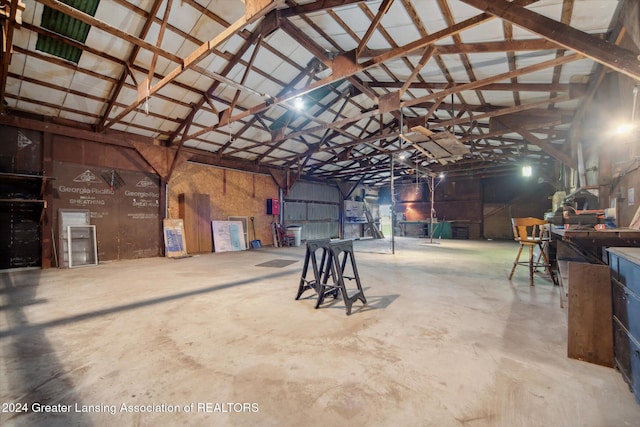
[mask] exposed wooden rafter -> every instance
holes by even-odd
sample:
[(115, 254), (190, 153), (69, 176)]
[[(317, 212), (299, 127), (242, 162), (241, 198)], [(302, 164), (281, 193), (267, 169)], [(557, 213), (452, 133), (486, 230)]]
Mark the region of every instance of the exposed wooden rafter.
[[(0, 98), (5, 104), (1, 114), (50, 119), (18, 123), (48, 132), (67, 132), (68, 136), (112, 143), (125, 131), (146, 137), (123, 139), (122, 146), (137, 149), (164, 180), (183, 159), (270, 173), (285, 191), (298, 179), (345, 179), (347, 189), (358, 183), (377, 185), (389, 178), (389, 155), (404, 152), (427, 169), (477, 174), (505, 173), (521, 157), (530, 157), (546, 168), (558, 165), (572, 169), (588, 110), (608, 72), (640, 81), (640, 63), (633, 42), (637, 40), (636, 8), (627, 8), (621, 17), (622, 2), (591, 0), (592, 8), (577, 0), (546, 1), (528, 0), (315, 0), (230, 0), (224, 3), (195, 0), (109, 0), (109, 9), (102, 1), (94, 18), (58, 0), (35, 0), (28, 4), (21, 25), (10, 12), (20, 0), (0, 0), (5, 7), (0, 13), (6, 44), (0, 71)], [(432, 137), (447, 133), (469, 151), (443, 166), (420, 142), (401, 144), (399, 134), (417, 126)], [(56, 33), (38, 15), (43, 5), (90, 26), (86, 40)], [(80, 52), (78, 62), (57, 55), (54, 50)], [(292, 101), (304, 97), (308, 108), (299, 112)], [(584, 21), (595, 5), (600, 15)], [(409, 166), (399, 164), (395, 173), (402, 175)], [(41, 50), (44, 42), (51, 43), (52, 51)], [(4, 117), (2, 123), (17, 123)]]
[(628, 50), (562, 23), (538, 14), (514, 3), (503, 0), (459, 0), (470, 5), (542, 36), (567, 49), (571, 50), (591, 59), (611, 69), (640, 81), (640, 60), (637, 53)]

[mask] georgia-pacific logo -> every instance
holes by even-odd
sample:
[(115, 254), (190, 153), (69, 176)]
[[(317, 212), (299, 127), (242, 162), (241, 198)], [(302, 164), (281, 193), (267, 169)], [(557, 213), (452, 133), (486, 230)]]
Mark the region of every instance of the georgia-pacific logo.
[(90, 170), (86, 170), (86, 171), (79, 175), (73, 180), (74, 182), (83, 183), (101, 183), (100, 179), (98, 179), (96, 175), (91, 172)]
[(18, 149), (22, 149), (34, 143), (33, 142), (33, 141), (26, 136), (26, 135), (19, 131), (18, 132), (18, 139), (17, 143)]
[(155, 186), (154, 182), (147, 177), (145, 177), (139, 181), (136, 185), (136, 187), (143, 188), (145, 188)]

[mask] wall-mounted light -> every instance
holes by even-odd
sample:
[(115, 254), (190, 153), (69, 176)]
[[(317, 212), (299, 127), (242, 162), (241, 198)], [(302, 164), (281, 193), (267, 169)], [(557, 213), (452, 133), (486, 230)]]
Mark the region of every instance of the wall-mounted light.
[(640, 121), (637, 117), (638, 105), (638, 96), (640, 93), (640, 85), (636, 85), (633, 90), (633, 100), (630, 120), (628, 122), (620, 123), (613, 131), (615, 135), (620, 136), (626, 136), (630, 134), (636, 130), (640, 130)]
[(524, 177), (528, 177), (532, 176), (532, 166), (528, 165), (526, 165), (522, 167), (522, 176)]
[(638, 128), (638, 124), (634, 123), (626, 123), (619, 125), (614, 131), (615, 134), (621, 136), (630, 134), (634, 129)]
[(439, 174), (439, 178), (441, 179), (444, 179), (445, 175), (444, 172), (442, 172)]

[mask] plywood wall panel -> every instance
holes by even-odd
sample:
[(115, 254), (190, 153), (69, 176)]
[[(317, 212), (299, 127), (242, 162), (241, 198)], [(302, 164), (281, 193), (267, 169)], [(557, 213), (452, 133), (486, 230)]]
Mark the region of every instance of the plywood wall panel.
[(210, 196), (207, 194), (191, 193), (182, 193), (178, 195), (179, 211), (179, 217), (183, 219), (186, 248), (187, 253), (203, 253), (212, 252), (213, 248), (211, 217), (211, 210)]
[(513, 238), (513, 231), (511, 225), (511, 219), (508, 205), (502, 204), (485, 204), (483, 206), (483, 225), (484, 237), (494, 239), (501, 239), (508, 240)]
[(153, 173), (155, 172), (152, 168), (135, 149), (103, 144), (95, 142), (55, 135), (53, 137), (53, 158), (59, 161), (96, 166), (102, 166), (107, 165), (112, 168)]
[[(273, 245), (271, 226), (274, 217), (266, 214), (266, 200), (270, 198), (278, 198), (278, 187), (270, 176), (226, 169), (186, 162), (175, 170), (169, 183), (168, 204), (168, 218), (179, 218), (179, 209), (178, 196), (182, 193), (195, 193), (206, 194), (210, 196), (211, 210), (211, 220), (227, 220), (229, 216), (239, 216), (254, 217), (257, 239), (261, 240), (263, 245)], [(255, 238), (250, 228), (249, 235), (251, 240)]]
[[(158, 176), (152, 174), (139, 172), (118, 170), (102, 167), (55, 161), (53, 165), (53, 172), (56, 179), (53, 184), (53, 223), (57, 224), (58, 209), (90, 209), (91, 224), (96, 226), (99, 261), (129, 259), (157, 256), (161, 254), (160, 193)], [(119, 184), (112, 188), (109, 182), (105, 181), (103, 173), (116, 171), (119, 178)]]
[(27, 129), (21, 129), (9, 126), (0, 126), (0, 139), (2, 142), (0, 145), (0, 172), (11, 173), (19, 173), (40, 175), (42, 172), (42, 133)]

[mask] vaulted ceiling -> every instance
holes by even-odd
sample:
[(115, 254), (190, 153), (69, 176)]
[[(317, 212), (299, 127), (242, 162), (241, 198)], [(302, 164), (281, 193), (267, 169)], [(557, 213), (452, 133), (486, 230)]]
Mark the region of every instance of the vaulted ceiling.
[(392, 158), (396, 174), (413, 168), (425, 173), (506, 175), (525, 160), (543, 168), (576, 167), (576, 130), (605, 72), (616, 72), (640, 81), (639, 52), (618, 46), (625, 31), (620, 18), (623, 0), (325, 0), (321, 1), (261, 0), (0, 0), (5, 46), (0, 86), (4, 117), (28, 113), (107, 135), (120, 131), (151, 139), (180, 155), (214, 164), (289, 171), (293, 176), (379, 185), (389, 182)]

